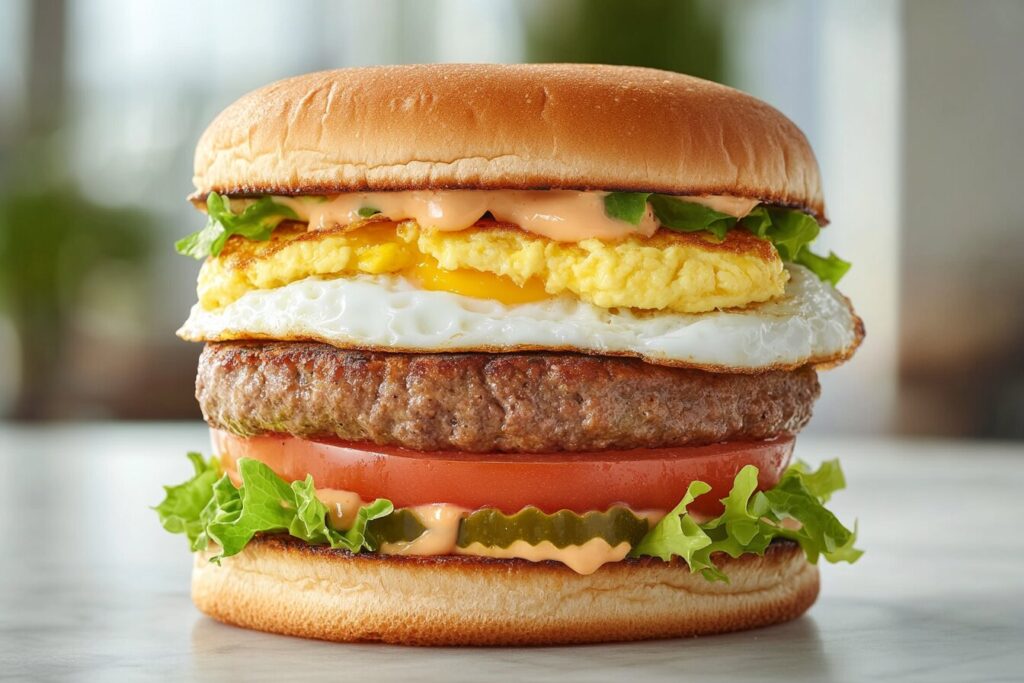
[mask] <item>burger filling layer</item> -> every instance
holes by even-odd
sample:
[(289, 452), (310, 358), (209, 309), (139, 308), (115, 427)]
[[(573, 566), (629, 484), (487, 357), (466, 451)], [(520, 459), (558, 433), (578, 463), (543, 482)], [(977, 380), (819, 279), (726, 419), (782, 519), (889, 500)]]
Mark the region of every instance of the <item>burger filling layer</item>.
[(795, 434), (808, 422), (819, 388), (816, 371), (807, 365), (796, 370), (749, 373), (717, 373), (647, 364), (636, 359), (601, 357), (570, 353), (450, 354), (442, 353), (404, 354), (348, 350), (313, 342), (243, 341), (207, 344), (200, 356), (195, 395), (210, 426), (243, 437), (280, 433), (307, 438), (329, 438), (425, 451), (540, 453), (696, 446), (727, 442), (748, 442)]
[[(200, 302), (205, 309), (217, 309), (250, 291), (277, 287), (308, 277), (346, 277), (354, 273), (401, 273), (427, 289), (438, 289), (515, 304), (565, 292), (604, 308), (626, 307), (655, 311), (697, 313), (763, 302), (781, 294), (786, 278), (782, 260), (800, 263), (834, 284), (850, 266), (833, 255), (823, 259), (806, 247), (819, 233), (817, 221), (800, 211), (759, 206), (756, 200), (732, 197), (678, 197), (648, 193), (551, 191), (465, 191), (366, 193), (324, 197), (232, 199), (212, 193), (207, 199), (208, 226), (176, 244), (181, 253), (209, 259), (200, 280)], [(269, 240), (261, 249), (253, 244)]]
[[(670, 196), (650, 193), (501, 191), (354, 194), (330, 197), (228, 199), (212, 192), (207, 199), (208, 225), (177, 243), (178, 251), (206, 260), (199, 282), (200, 300), (178, 335), (195, 341), (310, 340), (339, 348), (395, 352), (566, 351), (602, 356), (636, 356), (651, 363), (736, 373), (762, 373), (842, 360), (853, 352), (862, 335), (859, 320), (832, 286), (850, 265), (832, 255), (819, 257), (806, 246), (818, 235), (818, 223), (807, 214), (739, 198)], [(560, 563), (583, 574), (637, 556), (681, 561), (710, 580), (726, 580), (714, 558), (764, 553), (775, 538), (797, 541), (810, 560), (855, 561), (855, 535), (824, 506), (830, 495), (845, 485), (837, 463), (830, 461), (814, 471), (799, 463), (786, 467), (792, 446), (784, 421), (806, 419), (779, 415), (764, 441), (598, 453), (555, 451), (534, 456), (500, 453), (493, 437), (486, 453), (392, 452), (376, 447), (309, 441), (287, 434), (245, 437), (214, 431), (214, 459), (192, 454), (193, 478), (172, 488), (157, 509), (166, 530), (187, 535), (193, 550), (211, 549), (213, 562), (237, 554), (259, 535), (280, 534), (350, 553), (441, 555), (461, 554)], [(417, 422), (391, 410), (389, 419), (409, 431)], [(583, 398), (569, 381), (560, 394)], [(440, 419), (445, 413), (436, 402), (426, 410)], [(223, 427), (244, 433), (241, 419)], [(700, 402), (719, 406), (710, 394)]]
[(602, 511), (545, 513), (529, 506), (512, 515), (493, 509), (468, 509), (444, 503), (397, 509), (391, 501), (380, 497), (368, 502), (352, 492), (318, 488), (312, 475), (288, 482), (262, 461), (242, 457), (227, 471), (216, 458), (206, 461), (191, 453), (195, 476), (178, 486), (167, 487), (167, 498), (156, 508), (167, 531), (187, 534), (193, 550), (220, 548), (213, 561), (239, 553), (258, 534), (287, 534), (312, 544), (327, 545), (353, 553), (368, 552), (425, 555), (462, 554), (533, 561), (558, 561), (580, 574), (592, 573), (605, 563), (643, 556), (685, 560), (691, 572), (701, 572), (708, 580), (728, 580), (715, 564), (715, 555), (763, 554), (774, 538), (797, 540), (812, 563), (822, 556), (831, 561), (855, 561), (861, 553), (854, 546), (857, 534), (842, 525), (824, 505), (830, 495), (845, 485), (837, 462), (827, 462), (814, 472), (799, 463), (788, 468), (774, 486), (760, 491), (757, 468), (749, 464), (738, 471), (728, 495), (721, 499), (722, 513), (712, 518), (703, 517), (689, 508), (712, 488), (700, 479), (691, 481), (673, 509), (641, 513), (620, 505)]
[(250, 291), (225, 307), (210, 311), (196, 304), (178, 335), (191, 341), (219, 341), (237, 339), (315, 340), (341, 347), (398, 351), (480, 351), (559, 350), (608, 355), (637, 356), (654, 363), (725, 370), (745, 371), (798, 367), (805, 364), (835, 362), (852, 354), (861, 338), (860, 324), (845, 298), (802, 266), (788, 265), (789, 280), (782, 295), (770, 301), (742, 308), (696, 314), (639, 311), (625, 308), (608, 309), (569, 295), (514, 305), (443, 291), (428, 291), (401, 274), (363, 275), (335, 279), (307, 278), (273, 289)]
[[(624, 506), (580, 514), (565, 510), (549, 515), (533, 507), (525, 508), (515, 515), (507, 515), (495, 509), (470, 510), (457, 505), (443, 503), (397, 509), (392, 514), (369, 522), (366, 529), (381, 554), (423, 556), (459, 555), (540, 561), (548, 560), (559, 561), (580, 574), (591, 574), (605, 563), (623, 560), (665, 513), (661, 512), (636, 513)], [(370, 504), (351, 492), (319, 488), (315, 494), (328, 508), (328, 525), (339, 530), (349, 531), (360, 508)]]
[(277, 228), (268, 241), (231, 241), (218, 257), (207, 260), (200, 273), (198, 288), (200, 306), (213, 311), (231, 303), (250, 291), (272, 289), (311, 277), (334, 278), (360, 274), (398, 273), (422, 289), (447, 291), (508, 304), (524, 303), (566, 294), (603, 308), (624, 307), (693, 313), (763, 302), (781, 294), (788, 276), (772, 244), (744, 231), (733, 231), (720, 241), (706, 233), (685, 234), (662, 232), (648, 238), (628, 237), (611, 243), (590, 237), (577, 242), (558, 242), (517, 229), (498, 225), (484, 225), (456, 232), (423, 229), (417, 222), (363, 221), (359, 226), (310, 232), (296, 222)]

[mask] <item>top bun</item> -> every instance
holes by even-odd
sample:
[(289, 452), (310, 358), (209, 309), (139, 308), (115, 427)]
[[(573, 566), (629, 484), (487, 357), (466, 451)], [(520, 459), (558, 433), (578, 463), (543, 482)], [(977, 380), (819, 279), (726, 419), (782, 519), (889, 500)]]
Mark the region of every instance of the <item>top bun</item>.
[(370, 67), (325, 71), (286, 79), (249, 93), (222, 112), (203, 134), (196, 151), (194, 184), (200, 196), (212, 191), (229, 194), (330, 194), (343, 192), (424, 189), (581, 189), (655, 192), (680, 195), (731, 195), (801, 209), (825, 220), (818, 165), (806, 138), (792, 121), (764, 102), (726, 86), (685, 75), (646, 68), (572, 64), (497, 65), (447, 64)]

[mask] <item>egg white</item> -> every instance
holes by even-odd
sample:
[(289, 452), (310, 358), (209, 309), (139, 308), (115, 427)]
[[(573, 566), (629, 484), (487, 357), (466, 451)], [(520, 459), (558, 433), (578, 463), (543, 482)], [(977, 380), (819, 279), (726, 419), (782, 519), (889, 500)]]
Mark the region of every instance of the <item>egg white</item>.
[(790, 280), (783, 295), (771, 301), (739, 309), (693, 314), (604, 309), (568, 296), (514, 306), (445, 292), (421, 290), (397, 275), (364, 275), (333, 279), (307, 278), (275, 289), (251, 291), (224, 307), (213, 311), (194, 306), (178, 336), (195, 342), (235, 339), (310, 339), (341, 347), (422, 352), (545, 350), (569, 350), (583, 353), (638, 356), (652, 363), (741, 371), (800, 366), (807, 363), (831, 363), (851, 355), (861, 339), (860, 323), (845, 297), (804, 268), (790, 264)]

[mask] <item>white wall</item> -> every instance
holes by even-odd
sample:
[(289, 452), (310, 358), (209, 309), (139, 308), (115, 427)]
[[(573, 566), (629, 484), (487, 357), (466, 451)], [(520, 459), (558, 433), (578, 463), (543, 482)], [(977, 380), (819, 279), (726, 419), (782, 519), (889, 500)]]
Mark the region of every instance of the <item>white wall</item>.
[(884, 0), (866, 0), (854, 3), (831, 0), (757, 0), (729, 5), (730, 41), (735, 51), (730, 66), (737, 86), (773, 104), (796, 122), (808, 136), (818, 156), (823, 175), (827, 210), (832, 222), (820, 239), (820, 250), (832, 249), (855, 265), (839, 288), (853, 300), (868, 329), (867, 339), (852, 363), (822, 374), (823, 394), (810, 427), (811, 431), (874, 432), (892, 429), (895, 414), (898, 324), (902, 36), (901, 3)]
[(905, 208), (902, 339), (903, 428), (909, 431), (1024, 437), (1024, 161), (1024, 2), (1005, 0), (967, 3), (948, 0), (909, 0), (906, 10), (906, 124), (904, 178)]

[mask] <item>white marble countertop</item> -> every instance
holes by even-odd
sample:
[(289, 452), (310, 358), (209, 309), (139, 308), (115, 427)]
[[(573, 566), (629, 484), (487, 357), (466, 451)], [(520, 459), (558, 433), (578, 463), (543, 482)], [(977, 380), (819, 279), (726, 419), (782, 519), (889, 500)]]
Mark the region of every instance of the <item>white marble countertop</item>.
[(331, 680), (544, 681), (604, 680), (783, 681), (1024, 681), (1024, 446), (942, 442), (801, 440), (797, 454), (811, 461), (840, 456), (851, 488), (833, 500), (843, 517), (859, 517), (864, 558), (856, 566), (823, 566), (823, 594), (807, 616), (789, 624), (740, 634), (648, 643), (524, 649), (421, 649), (376, 645), (337, 645), (238, 630), (204, 618), (190, 605), (188, 587), (191, 559), (182, 538), (164, 533), (147, 507), (161, 499), (161, 486), (187, 477), (186, 449), (202, 449), (207, 442), (202, 426), (92, 426), (48, 428), (0, 427), (0, 675), (0, 680), (207, 680), (246, 681)]

